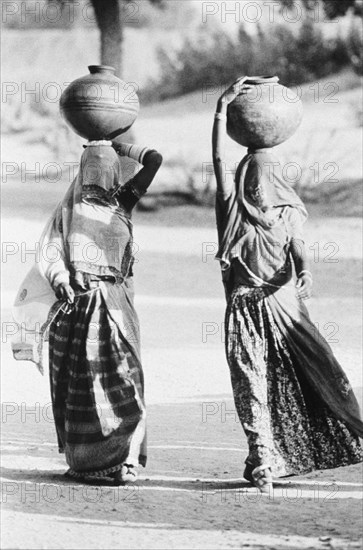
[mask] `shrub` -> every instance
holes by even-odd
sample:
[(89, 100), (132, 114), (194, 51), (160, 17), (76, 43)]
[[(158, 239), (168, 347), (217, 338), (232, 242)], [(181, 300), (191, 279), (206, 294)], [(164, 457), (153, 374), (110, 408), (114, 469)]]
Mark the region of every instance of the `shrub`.
[(357, 74), (362, 75), (363, 73), (363, 32), (361, 24), (352, 24), (349, 35), (347, 40), (348, 44), (348, 53), (350, 58), (351, 64), (354, 70)]
[[(250, 35), (241, 24), (236, 40), (217, 28), (211, 33), (201, 28), (196, 38), (187, 38), (179, 50), (170, 52), (165, 49), (159, 50), (158, 55), (161, 71), (161, 80), (149, 84), (143, 95), (143, 100), (156, 101), (177, 96), (200, 89), (206, 84), (218, 86), (232, 81), (240, 75), (276, 74), (285, 85), (295, 85), (328, 75), (349, 64), (350, 56), (348, 44), (341, 38), (326, 39), (317, 25), (307, 18), (300, 27), (296, 35), (283, 24), (275, 24), (273, 33), (258, 26), (256, 35)], [(351, 50), (358, 51), (358, 38), (351, 39)]]

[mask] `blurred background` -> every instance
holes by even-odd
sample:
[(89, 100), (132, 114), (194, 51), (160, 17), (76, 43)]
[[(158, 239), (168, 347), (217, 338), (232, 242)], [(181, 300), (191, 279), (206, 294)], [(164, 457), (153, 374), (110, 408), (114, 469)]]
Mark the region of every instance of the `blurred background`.
[[(177, 0), (147, 0), (75, 1), (47, 0), (25, 1), (2, 2), (2, 117), (3, 145), (3, 189), (6, 196), (16, 190), (17, 200), (27, 192), (18, 193), (19, 179), (31, 182), (36, 179), (43, 198), (41, 202), (31, 191), (26, 198), (27, 207), (32, 204), (37, 213), (46, 214), (62, 194), (72, 175), (81, 153), (81, 141), (63, 122), (59, 113), (59, 98), (67, 83), (87, 73), (87, 65), (101, 62), (115, 66), (119, 75), (137, 89), (141, 102), (141, 111), (133, 131), (134, 141), (160, 150), (166, 160), (148, 197), (141, 202), (139, 210), (159, 212), (165, 224), (170, 217), (165, 207), (174, 206), (172, 218), (185, 223), (185, 207), (194, 214), (188, 219), (212, 220), (215, 183), (209, 164), (211, 160), (210, 135), (216, 101), (227, 85), (242, 75), (270, 74), (279, 76), (281, 83), (294, 89), (302, 96), (305, 111), (303, 124), (293, 138), (278, 148), (278, 153), (284, 162), (297, 163), (298, 169), (290, 169), (289, 180), (315, 212), (317, 202), (322, 203), (318, 214), (338, 212), (360, 215), (361, 140), (362, 112), (361, 78), (362, 70), (362, 2), (353, 0), (282, 0), (271, 2)], [(245, 151), (229, 139), (228, 158), (233, 167), (241, 159)]]

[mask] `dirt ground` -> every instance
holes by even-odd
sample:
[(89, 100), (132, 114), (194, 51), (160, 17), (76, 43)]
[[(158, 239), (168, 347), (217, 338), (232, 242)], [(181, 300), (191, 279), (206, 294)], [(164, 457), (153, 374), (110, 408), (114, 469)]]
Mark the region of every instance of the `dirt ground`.
[[(231, 413), (221, 422), (221, 414), (209, 415), (203, 420), (203, 403), (191, 401), (183, 404), (153, 405), (149, 407), (149, 463), (137, 487), (100, 487), (73, 484), (63, 478), (64, 464), (56, 451), (53, 425), (41, 417), (37, 424), (35, 416), (22, 423), (14, 417), (4, 426), (3, 509), (3, 548), (251, 548), (255, 549), (360, 548), (362, 506), (361, 499), (361, 466), (355, 466), (277, 481), (272, 495), (262, 496), (241, 479), (242, 462), (246, 452), (246, 444), (239, 425)], [(223, 403), (229, 412), (234, 407), (228, 396), (216, 401), (222, 410)]]

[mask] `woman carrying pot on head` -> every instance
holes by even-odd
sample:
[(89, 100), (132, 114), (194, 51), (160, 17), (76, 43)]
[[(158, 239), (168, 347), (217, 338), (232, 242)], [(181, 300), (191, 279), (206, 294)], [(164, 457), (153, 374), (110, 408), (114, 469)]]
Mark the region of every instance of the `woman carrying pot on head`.
[[(131, 214), (134, 206), (150, 185), (162, 162), (162, 156), (156, 151), (125, 144), (112, 146), (112, 141), (88, 142), (81, 159), (79, 172), (43, 233), (41, 244), (42, 250), (47, 249), (33, 274), (46, 293), (43, 278), (58, 299), (48, 314), (49, 336), (49, 364), (52, 404), (60, 452), (64, 452), (69, 468), (68, 475), (80, 480), (111, 478), (112, 483), (134, 482), (137, 477), (137, 466), (146, 464), (146, 415), (144, 399), (144, 383), (140, 355), (139, 323), (133, 303), (133, 243)], [(140, 162), (144, 166), (130, 181), (122, 182), (121, 160), (116, 152)], [(17, 300), (19, 307), (27, 283), (24, 283)], [(31, 295), (26, 306), (31, 308)], [(47, 324), (42, 327), (43, 335)]]
[[(250, 94), (250, 86), (240, 79), (225, 92), (218, 101), (213, 131), (213, 158), (217, 184), (216, 211), (219, 246), (217, 258), (220, 262), (227, 301), (225, 324), (227, 361), (229, 365), (236, 409), (247, 438), (249, 451), (243, 476), (262, 492), (270, 492), (274, 477), (303, 474), (318, 469), (334, 468), (363, 461), (363, 455), (358, 436), (363, 437), (363, 427), (357, 402), (346, 376), (327, 343), (312, 323), (303, 301), (312, 295), (312, 275), (308, 268), (304, 245), (303, 224), (307, 217), (305, 206), (296, 194), (283, 179), (280, 165), (269, 149), (249, 150), (238, 166), (234, 181), (228, 179), (224, 158), (227, 112), (228, 105), (241, 93)], [(293, 280), (293, 267), (297, 275), (296, 285)]]

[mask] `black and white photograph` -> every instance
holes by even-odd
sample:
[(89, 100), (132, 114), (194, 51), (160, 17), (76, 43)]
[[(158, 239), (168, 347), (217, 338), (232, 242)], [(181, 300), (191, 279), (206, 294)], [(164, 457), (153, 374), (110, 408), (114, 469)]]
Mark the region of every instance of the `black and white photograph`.
[(363, 0), (1, 0), (1, 548), (6, 549), (361, 550), (363, 542), (362, 202), (363, 146)]

